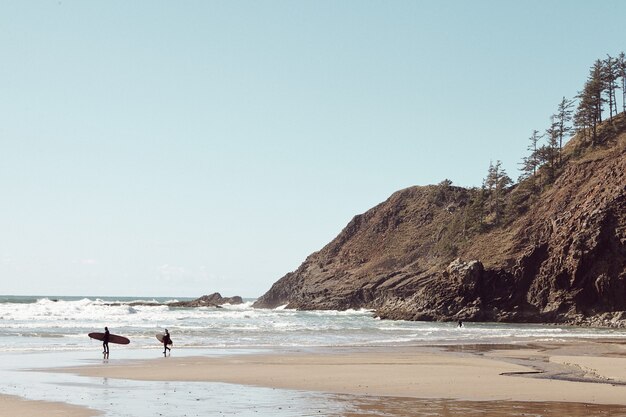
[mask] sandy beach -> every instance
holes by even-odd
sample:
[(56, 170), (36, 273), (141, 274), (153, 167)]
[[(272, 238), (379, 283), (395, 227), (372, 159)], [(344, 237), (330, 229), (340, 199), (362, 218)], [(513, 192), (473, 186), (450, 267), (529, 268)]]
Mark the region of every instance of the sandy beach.
[(62, 403), (39, 401), (30, 401), (24, 400), (18, 397), (0, 394), (0, 417), (27, 417), (38, 416), (59, 417), (90, 417), (100, 415), (96, 411), (81, 407)]
[[(457, 406), (471, 401), (474, 409), (480, 403), (502, 406), (503, 402), (527, 404), (553, 403), (543, 415), (553, 415), (557, 403), (569, 404), (568, 415), (589, 415), (590, 407), (599, 407), (599, 415), (607, 410), (606, 406), (618, 406), (610, 415), (626, 415), (626, 375), (626, 348), (616, 341), (574, 341), (565, 343), (528, 344), (523, 346), (493, 345), (488, 346), (426, 347), (335, 348), (317, 352), (294, 352), (236, 355), (217, 357), (175, 357), (111, 364), (65, 368), (58, 370), (90, 377), (122, 379), (140, 381), (173, 381), (218, 382), (285, 389), (356, 395), (360, 398), (382, 398), (368, 406), (389, 408), (397, 405), (401, 400), (389, 402), (388, 398), (400, 398), (404, 401), (415, 400), (413, 407), (423, 400), (450, 401)], [(493, 415), (511, 415), (499, 408)], [(473, 415), (467, 410), (458, 415)], [(575, 410), (575, 405), (581, 405), (580, 413)]]
[[(488, 401), (492, 400), (571, 402), (626, 405), (626, 358), (610, 358), (612, 366), (608, 366), (606, 358), (582, 356), (538, 356), (539, 351), (529, 349), (526, 357), (520, 358), (529, 362), (527, 366), (505, 361), (520, 356), (521, 351), (514, 351), (512, 356), (508, 357), (498, 350), (483, 356), (425, 351), (411, 348), (392, 348), (352, 352), (273, 354), (261, 355), (244, 355), (216, 358), (170, 358), (118, 365), (73, 368), (65, 370), (85, 376), (143, 380), (202, 381), (221, 382), (277, 388), (361, 395)], [(539, 365), (544, 365), (544, 374), (550, 371), (549, 365), (560, 365), (561, 379), (539, 378)]]

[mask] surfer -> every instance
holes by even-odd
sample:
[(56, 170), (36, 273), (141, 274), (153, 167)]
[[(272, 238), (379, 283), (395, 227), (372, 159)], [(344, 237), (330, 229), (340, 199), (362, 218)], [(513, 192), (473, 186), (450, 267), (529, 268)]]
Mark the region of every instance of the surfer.
[(167, 347), (169, 346), (167, 345), (172, 343), (171, 340), (169, 333), (167, 329), (165, 329), (165, 334), (163, 335), (164, 355), (165, 356), (167, 356), (167, 351), (171, 351), (171, 348)]
[(463, 327), (463, 323), (462, 320), (459, 320), (458, 323), (458, 327), (460, 327), (458, 328)]
[(104, 349), (103, 353), (105, 356), (105, 358), (108, 358), (109, 352), (109, 345), (108, 347), (110, 333), (107, 326), (105, 329), (103, 340), (103, 349)]

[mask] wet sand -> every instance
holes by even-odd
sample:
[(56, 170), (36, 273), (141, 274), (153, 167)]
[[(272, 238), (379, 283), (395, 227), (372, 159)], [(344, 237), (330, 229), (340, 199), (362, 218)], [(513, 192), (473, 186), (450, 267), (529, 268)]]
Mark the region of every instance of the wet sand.
[(355, 400), (355, 411), (344, 413), (341, 417), (390, 416), (415, 417), (542, 417), (622, 417), (626, 416), (626, 407), (618, 406), (586, 404), (582, 403), (555, 403), (533, 402), (493, 401), (483, 402), (479, 401), (426, 400), (378, 397), (367, 400)]
[(393, 347), (358, 349), (335, 348), (322, 352), (303, 352), (206, 357), (171, 358), (134, 362), (119, 365), (66, 368), (62, 372), (71, 372), (86, 376), (151, 381), (190, 381), (221, 382), (274, 388), (313, 391), (371, 397), (390, 397), (466, 401), (492, 401), (574, 403), (626, 406), (626, 350), (618, 343), (578, 341), (564, 343), (536, 344), (512, 348), (493, 345), (486, 349), (468, 346), (453, 351), (428, 347)]
[(29, 417), (36, 416), (59, 417), (90, 417), (100, 415), (96, 411), (86, 408), (62, 403), (41, 401), (32, 401), (24, 400), (19, 397), (0, 394), (0, 417)]
[[(316, 404), (334, 403), (341, 412), (327, 414), (347, 417), (368, 416), (455, 416), (474, 417), (516, 416), (626, 417), (626, 347), (619, 341), (594, 340), (578, 340), (563, 342), (530, 342), (525, 344), (507, 345), (406, 346), (400, 347), (346, 348), (329, 348), (322, 350), (235, 354), (213, 356), (173, 357), (144, 360), (124, 360), (55, 369), (59, 373), (90, 377), (84, 381), (131, 381), (138, 387), (156, 382), (195, 384), (212, 389), (215, 395), (222, 396), (229, 386), (234, 388), (248, 386), (275, 389), (278, 396), (250, 415), (266, 415), (273, 407), (284, 415), (324, 415), (313, 406), (304, 414), (297, 408), (287, 412), (283, 409), (295, 406), (286, 399), (291, 391), (293, 396), (317, 393)], [(199, 405), (196, 415), (202, 415), (203, 406), (180, 389), (173, 401), (188, 401)], [(76, 414), (58, 414), (73, 416), (94, 416), (92, 410), (76, 408)], [(180, 410), (172, 403), (168, 412), (176, 414)], [(249, 403), (251, 408), (259, 405), (252, 396)], [(21, 415), (39, 415), (36, 410)], [(22, 401), (21, 406), (32, 402)]]

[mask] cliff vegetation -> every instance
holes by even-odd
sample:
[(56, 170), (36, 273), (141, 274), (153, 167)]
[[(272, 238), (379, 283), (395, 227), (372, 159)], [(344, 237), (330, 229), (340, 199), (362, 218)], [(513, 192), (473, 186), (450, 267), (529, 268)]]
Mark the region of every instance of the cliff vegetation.
[(272, 308), (282, 305), (299, 309), (331, 309), (370, 308), (380, 317), (390, 319), (549, 322), (619, 326), (626, 324), (626, 95), (621, 96), (622, 110), (618, 112), (617, 90), (626, 93), (626, 66), (623, 52), (620, 57), (597, 61), (591, 69), (588, 81), (574, 101), (563, 98), (544, 133), (534, 130), (529, 140), (528, 155), (523, 159), (520, 178), (514, 183), (498, 161), (491, 163), (482, 187), (464, 188), (455, 186), (447, 179), (436, 185), (411, 187), (394, 193), (384, 202), (362, 214), (355, 216), (333, 241), (307, 258), (298, 269), (280, 278), (254, 306)]

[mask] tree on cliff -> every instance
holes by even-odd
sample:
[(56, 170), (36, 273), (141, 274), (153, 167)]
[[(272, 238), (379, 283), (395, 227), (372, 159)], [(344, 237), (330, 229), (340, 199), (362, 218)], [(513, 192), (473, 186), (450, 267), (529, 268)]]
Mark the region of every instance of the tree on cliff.
[(597, 126), (602, 120), (603, 105), (605, 101), (603, 94), (603, 66), (602, 61), (597, 60), (591, 70), (588, 78), (583, 89), (578, 95), (579, 103), (574, 119), (577, 130), (585, 135), (585, 132), (590, 129), (591, 131), (591, 141), (592, 145), (596, 145), (597, 135)]
[(621, 52), (617, 59), (617, 70), (618, 74), (621, 79), (622, 99), (622, 104), (623, 112), (626, 112), (626, 56), (624, 52)]
[(554, 114), (551, 118), (550, 128), (546, 129), (545, 135), (547, 142), (546, 144), (540, 147), (538, 154), (540, 165), (542, 165), (546, 174), (546, 178), (543, 184), (551, 183), (555, 180), (558, 162), (559, 144), (559, 133), (558, 124), (555, 120)]
[(539, 190), (537, 173), (542, 163), (540, 146), (538, 145), (543, 136), (539, 134), (539, 130), (534, 130), (529, 138), (529, 144), (527, 148), (529, 155), (523, 158), (520, 164), (520, 175), (518, 179), (518, 184), (511, 193), (505, 211), (505, 215), (506, 219), (513, 219), (526, 211), (534, 199)]
[(604, 97), (605, 81), (605, 77), (604, 62), (597, 59), (590, 71), (589, 78), (589, 84), (591, 97), (595, 114), (596, 123), (602, 123), (602, 115), (606, 101)]
[(543, 136), (539, 134), (538, 130), (533, 130), (533, 131), (529, 139), (529, 144), (527, 150), (531, 153), (526, 157), (524, 157), (521, 164), (522, 166), (520, 170), (522, 172), (520, 176), (520, 181), (528, 179), (530, 181), (535, 185), (535, 178), (537, 170), (540, 166), (539, 151), (538, 143)]
[(444, 179), (434, 188), (431, 194), (430, 198), (432, 203), (440, 206), (446, 203), (452, 196), (451, 188), (453, 183), (450, 179)]
[(616, 91), (618, 88), (617, 80), (619, 76), (618, 67), (618, 60), (607, 54), (607, 58), (603, 61), (602, 70), (602, 75), (603, 89), (606, 94), (609, 107), (609, 120), (612, 121), (613, 113), (613, 109), (615, 109), (615, 116), (618, 113), (617, 108)]
[(494, 222), (497, 226), (500, 224), (504, 210), (505, 192), (506, 189), (512, 182), (504, 169), (500, 160), (497, 160), (494, 165), (491, 161), (488, 171), (487, 177), (485, 181), (485, 184), (488, 191), (491, 203), (492, 212), (494, 216)]
[(569, 100), (563, 97), (560, 103), (559, 102), (557, 113), (553, 115), (553, 127), (555, 131), (554, 133), (558, 139), (558, 165), (562, 166), (562, 150), (564, 137), (569, 136), (572, 130), (570, 123), (572, 119), (574, 100)]
[(577, 132), (582, 135), (584, 139), (590, 138), (589, 133), (591, 130), (591, 138), (592, 142), (595, 141), (595, 131), (596, 133), (595, 125), (596, 121), (595, 116), (595, 111), (593, 108), (591, 96), (588, 92), (587, 84), (585, 88), (578, 96), (579, 102), (574, 118), (574, 125)]
[(488, 194), (484, 179), (481, 188), (472, 188), (470, 191), (470, 198), (467, 209), (465, 211), (463, 229), (463, 237), (467, 238), (474, 233), (482, 233), (485, 229), (486, 204), (488, 199)]

